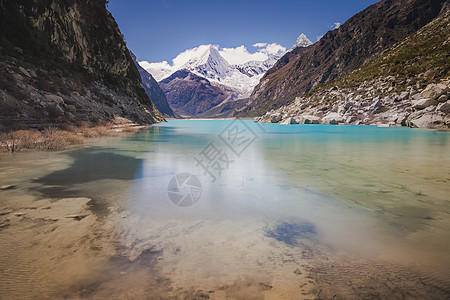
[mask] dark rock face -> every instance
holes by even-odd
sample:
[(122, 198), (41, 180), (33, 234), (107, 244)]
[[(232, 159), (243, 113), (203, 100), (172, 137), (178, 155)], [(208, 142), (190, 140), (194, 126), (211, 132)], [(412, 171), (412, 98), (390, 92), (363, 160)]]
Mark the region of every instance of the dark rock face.
[(135, 54), (131, 54), (134, 62), (140, 74), (142, 81), (142, 86), (152, 102), (161, 113), (167, 117), (175, 118), (176, 116), (172, 109), (170, 108), (163, 90), (161, 89), (159, 85), (150, 73), (149, 73), (138, 64), (134, 55)]
[(269, 110), (294, 101), (296, 96), (301, 96), (319, 84), (326, 83), (350, 73), (365, 63), (369, 58), (379, 54), (416, 31), (428, 23), (438, 15), (445, 0), (384, 0), (373, 5), (352, 17), (339, 28), (329, 32), (316, 43), (306, 48), (297, 48), (283, 56), (265, 75), (250, 97), (249, 101), (234, 114), (239, 115), (256, 115), (261, 114)]
[(213, 86), (207, 79), (200, 77), (186, 70), (180, 70), (160, 82), (160, 86), (165, 93), (168, 101), (170, 105), (177, 114), (184, 116), (192, 116), (199, 115), (218, 105), (228, 98), (229, 98), (229, 95), (217, 86)]
[(74, 0), (20, 0), (14, 1), (0, 0), (0, 38), (1, 42), (0, 55), (0, 87), (2, 92), (0, 96), (0, 121), (5, 123), (19, 120), (34, 122), (82, 120), (100, 121), (112, 119), (118, 115), (140, 123), (153, 123), (165, 120), (150, 100), (141, 86), (141, 79), (116, 23), (105, 7), (106, 1)]

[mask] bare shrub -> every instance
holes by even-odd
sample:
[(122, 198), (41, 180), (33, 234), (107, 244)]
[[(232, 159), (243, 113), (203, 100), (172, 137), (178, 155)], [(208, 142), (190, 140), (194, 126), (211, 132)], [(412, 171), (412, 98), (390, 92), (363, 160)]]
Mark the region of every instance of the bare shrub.
[(38, 145), (42, 139), (42, 136), (40, 132), (35, 130), (16, 130), (18, 131), (13, 131), (6, 133), (0, 134), (0, 146), (10, 152), (15, 152), (19, 151), (23, 149), (34, 149), (38, 147)]
[(50, 150), (61, 150), (76, 146), (85, 145), (85, 138), (108, 136), (116, 135), (111, 130), (112, 124), (95, 125), (88, 122), (83, 122), (77, 126), (66, 124), (60, 125), (61, 128), (53, 127), (49, 127), (41, 131), (35, 130), (24, 130), (20, 129), (18, 130), (0, 133), (0, 150), (5, 150), (11, 152), (16, 152), (25, 149)]
[(39, 146), (39, 150), (61, 150), (66, 149), (72, 146), (77, 146), (85, 144), (85, 139), (81, 136), (69, 131), (64, 131), (54, 127), (49, 127), (42, 132), (43, 139)]
[(111, 124), (99, 125), (95, 125), (91, 123), (87, 122), (81, 122), (78, 127), (73, 126), (70, 130), (84, 137), (89, 138), (107, 136), (111, 136), (115, 134), (110, 130), (110, 129), (112, 125)]
[(35, 130), (19, 130), (0, 134), (0, 147), (10, 152), (17, 152), (26, 149), (49, 150), (61, 150), (66, 149), (72, 146), (79, 146), (85, 144), (85, 139), (81, 136), (69, 131), (64, 131), (53, 127), (49, 127), (42, 132)]

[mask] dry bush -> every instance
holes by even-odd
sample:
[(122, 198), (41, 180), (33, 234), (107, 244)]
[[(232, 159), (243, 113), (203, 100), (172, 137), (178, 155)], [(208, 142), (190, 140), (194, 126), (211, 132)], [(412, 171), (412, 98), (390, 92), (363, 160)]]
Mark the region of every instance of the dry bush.
[(95, 125), (91, 123), (87, 122), (80, 122), (77, 127), (73, 126), (69, 130), (82, 136), (88, 138), (107, 136), (111, 136), (115, 134), (109, 129), (113, 126), (111, 124), (99, 125)]
[(42, 132), (43, 139), (39, 146), (39, 150), (61, 150), (66, 149), (72, 146), (77, 146), (85, 144), (85, 139), (83, 137), (76, 134), (72, 132), (61, 130), (57, 128), (53, 127), (49, 127)]
[(64, 124), (60, 126), (62, 128), (51, 127), (47, 128), (42, 131), (32, 130), (18, 130), (2, 133), (0, 133), (0, 150), (5, 150), (11, 152), (16, 152), (25, 149), (50, 150), (62, 150), (74, 146), (84, 145), (86, 138), (109, 136), (115, 135), (115, 133), (111, 131), (112, 124), (95, 125), (88, 122), (84, 122), (77, 125)]
[(16, 130), (18, 131), (13, 131), (6, 133), (0, 134), (0, 146), (10, 152), (15, 152), (19, 151), (23, 149), (36, 149), (43, 138), (41, 132), (34, 130)]
[(61, 150), (66, 149), (72, 146), (79, 146), (85, 144), (85, 139), (81, 136), (69, 131), (64, 131), (56, 128), (50, 127), (41, 132), (34, 130), (21, 130), (0, 134), (0, 147), (10, 152), (17, 152), (23, 149), (52, 150)]

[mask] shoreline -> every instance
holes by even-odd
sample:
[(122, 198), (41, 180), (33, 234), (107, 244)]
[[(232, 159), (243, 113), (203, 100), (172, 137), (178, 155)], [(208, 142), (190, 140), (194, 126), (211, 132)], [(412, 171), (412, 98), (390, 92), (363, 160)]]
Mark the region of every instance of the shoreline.
[(75, 124), (69, 124), (65, 123), (59, 124), (47, 124), (41, 127), (29, 126), (22, 124), (17, 124), (9, 127), (2, 127), (0, 133), (0, 152), (38, 151), (60, 151), (81, 148), (85, 146), (86, 140), (92, 138), (116, 136), (121, 133), (134, 132), (152, 125), (143, 125), (135, 123), (123, 118), (117, 118), (111, 122), (97, 124), (90, 122), (83, 122)]

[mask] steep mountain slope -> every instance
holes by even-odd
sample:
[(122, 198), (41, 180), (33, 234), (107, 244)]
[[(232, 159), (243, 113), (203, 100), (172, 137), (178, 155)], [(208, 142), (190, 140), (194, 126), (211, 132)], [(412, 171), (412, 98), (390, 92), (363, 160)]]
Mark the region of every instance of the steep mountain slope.
[(208, 80), (193, 73), (187, 70), (180, 70), (160, 82), (161, 87), (165, 93), (168, 101), (173, 110), (178, 114), (185, 117), (198, 115), (205, 112), (218, 105), (231, 96), (218, 87), (212, 85)]
[(167, 117), (172, 117), (172, 118), (176, 117), (173, 111), (168, 104), (167, 99), (163, 91), (155, 80), (150, 73), (149, 73), (138, 64), (136, 60), (136, 56), (132, 53), (131, 54), (134, 63), (139, 71), (142, 82), (142, 86), (148, 96), (152, 102), (161, 113)]
[(0, 123), (8, 123), (20, 121), (29, 123), (62, 122), (67, 121), (88, 120), (92, 121), (109, 120), (119, 116), (141, 123), (153, 123), (165, 120), (150, 100), (141, 86), (141, 79), (115, 21), (105, 7), (106, 1), (68, 0), (61, 1), (49, 0), (20, 0), (16, 1), (0, 0), (0, 39), (1, 43), (0, 54)]
[(365, 63), (369, 59), (415, 32), (433, 19), (438, 15), (445, 0), (383, 0), (355, 15), (337, 29), (330, 31), (315, 44), (305, 48), (296, 48), (286, 54), (268, 71), (252, 93), (248, 102), (234, 113), (241, 116), (261, 114), (269, 110), (294, 101), (295, 97), (301, 96), (320, 84), (326, 83), (348, 74)]
[(303, 97), (298, 97), (293, 103), (269, 112), (258, 120), (267, 122), (296, 123), (316, 123), (335, 124), (339, 123), (354, 124), (371, 124), (385, 126), (402, 126), (450, 129), (450, 3), (446, 3), (438, 17), (412, 35), (381, 54), (348, 75), (315, 88), (309, 93)]

